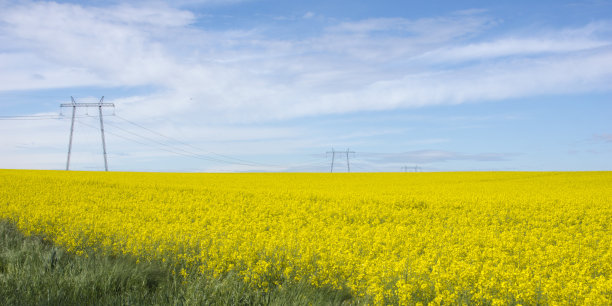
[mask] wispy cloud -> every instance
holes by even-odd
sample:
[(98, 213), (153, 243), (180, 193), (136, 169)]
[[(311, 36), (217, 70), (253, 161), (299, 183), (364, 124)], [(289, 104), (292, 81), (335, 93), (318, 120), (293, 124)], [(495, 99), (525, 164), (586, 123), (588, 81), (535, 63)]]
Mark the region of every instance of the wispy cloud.
[(506, 38), (490, 42), (469, 44), (464, 46), (446, 48), (425, 53), (419, 59), (435, 62), (459, 62), (475, 60), (486, 60), (494, 58), (516, 56), (536, 56), (566, 53), (592, 49), (600, 47), (609, 46), (611, 42), (600, 40), (591, 40), (582, 37), (578, 38), (558, 40), (552, 39), (546, 40), (531, 38)]
[(485, 41), (481, 41), (458, 44), (450, 44), (434, 50), (428, 51), (417, 57), (420, 60), (440, 63), (445, 62), (462, 62), (476, 60), (481, 61), (509, 57), (523, 57), (552, 56), (556, 54), (564, 54), (586, 50), (596, 49), (600, 47), (612, 46), (609, 37), (603, 38), (610, 27), (610, 22), (595, 22), (578, 28), (541, 31), (536, 33), (490, 39)]
[(612, 134), (598, 134), (593, 136), (593, 140), (598, 141), (596, 142), (612, 143)]
[(550, 93), (567, 93), (610, 89), (612, 74), (612, 39), (603, 33), (606, 22), (593, 23), (579, 28), (529, 34), (496, 36), (487, 32), (499, 22), (486, 16), (486, 12), (465, 12), (446, 16), (413, 20), (402, 18), (381, 18), (342, 22), (326, 26), (319, 36), (277, 39), (257, 29), (211, 30), (191, 26), (196, 19), (194, 13), (162, 4), (144, 7), (122, 4), (106, 7), (84, 7), (80, 5), (32, 2), (23, 4), (9, 5), (1, 13), (0, 90), (14, 90), (90, 86), (150, 86), (155, 90), (148, 96), (122, 98), (115, 100), (124, 112), (157, 116), (170, 112), (191, 118), (205, 116), (212, 120), (255, 121), (370, 110), (380, 110), (494, 100)]
[[(425, 18), (371, 18), (338, 21), (315, 12), (306, 12), (281, 23), (270, 14), (270, 23), (250, 27), (220, 28), (200, 22), (205, 17), (189, 8), (235, 4), (241, 1), (186, 1), (176, 2), (107, 2), (94, 5), (47, 2), (2, 2), (0, 12), (0, 91), (32, 90), (87, 87), (108, 89), (110, 93), (116, 88), (148, 88), (146, 92), (121, 96), (107, 96), (107, 101), (116, 103), (118, 114), (193, 143), (215, 143), (217, 151), (262, 154), (275, 150), (287, 153), (330, 144), (334, 141), (357, 144), (376, 138), (405, 134), (406, 127), (381, 127), (330, 136), (325, 131), (266, 125), (291, 119), (317, 116), (492, 101), (541, 95), (612, 90), (612, 42), (609, 19), (570, 27), (532, 31), (496, 31), (504, 23), (481, 9)], [(17, 164), (21, 157), (14, 150), (42, 149), (66, 142), (66, 121), (49, 123), (41, 121), (19, 130), (5, 124), (1, 127), (5, 134), (1, 144), (12, 149), (2, 157)], [(416, 163), (420, 164), (455, 161), (502, 162), (514, 158), (511, 154), (489, 153), (462, 153), (450, 149), (412, 151), (394, 154), (360, 154), (357, 162), (393, 164)], [(433, 135), (431, 139), (406, 141), (405, 144), (434, 148), (448, 139), (448, 135)], [(282, 30), (286, 34), (296, 22), (307, 23), (312, 30), (305, 34), (295, 30), (293, 35), (274, 35)], [(595, 135), (598, 141), (610, 143), (610, 134)], [(38, 162), (52, 163), (57, 154)], [(112, 143), (121, 143), (121, 139), (109, 134)], [(442, 118), (421, 119), (433, 124)], [(236, 164), (236, 170), (253, 170)], [(142, 149), (135, 156), (148, 156)]]
[(443, 150), (416, 150), (418, 151), (413, 151), (397, 153), (360, 153), (360, 158), (373, 163), (416, 163), (423, 164), (462, 160), (482, 162), (495, 161), (505, 161), (516, 154), (502, 153), (491, 153), (469, 154), (462, 153)]

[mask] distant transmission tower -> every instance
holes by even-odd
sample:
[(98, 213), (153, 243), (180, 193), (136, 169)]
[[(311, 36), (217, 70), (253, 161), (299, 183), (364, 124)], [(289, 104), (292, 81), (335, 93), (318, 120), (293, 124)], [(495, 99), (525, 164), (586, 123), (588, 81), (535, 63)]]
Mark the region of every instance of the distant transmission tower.
[[(412, 169), (412, 167), (404, 166), (401, 167), (401, 168), (403, 172), (408, 172), (408, 169)], [(415, 165), (413, 169), (414, 169), (414, 172), (420, 172), (418, 171), (422, 168), (417, 165)]]
[(336, 151), (332, 146), (332, 151), (327, 151), (326, 154), (332, 154), (332, 158), (330, 170), (330, 173), (333, 173), (333, 170), (335, 158), (336, 153), (344, 153), (346, 154), (347, 166), (347, 172), (350, 172), (350, 167), (349, 154), (355, 154), (355, 152), (354, 151), (350, 151), (347, 147), (346, 151)]
[(72, 115), (70, 133), (69, 142), (68, 153), (67, 157), (66, 170), (69, 170), (71, 153), (74, 128), (75, 113), (77, 107), (98, 107), (99, 111), (99, 115), (101, 136), (105, 169), (105, 171), (108, 171), (107, 155), (105, 142), (104, 131), (103, 118), (102, 107), (115, 107), (114, 103), (103, 103), (104, 97), (103, 95), (98, 103), (76, 103), (73, 97), (71, 95), (71, 103), (60, 104), (60, 108), (67, 107), (72, 107)]

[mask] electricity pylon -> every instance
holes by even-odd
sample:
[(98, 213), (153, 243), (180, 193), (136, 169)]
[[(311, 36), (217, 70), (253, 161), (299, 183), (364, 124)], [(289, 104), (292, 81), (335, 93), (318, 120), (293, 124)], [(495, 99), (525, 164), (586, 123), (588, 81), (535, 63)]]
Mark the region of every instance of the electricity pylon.
[(331, 164), (330, 173), (333, 173), (333, 170), (335, 158), (336, 153), (344, 153), (346, 154), (347, 166), (347, 172), (350, 172), (350, 165), (349, 158), (349, 154), (355, 154), (355, 152), (354, 151), (350, 151), (347, 147), (346, 151), (337, 151), (332, 148), (332, 151), (327, 151), (326, 154), (332, 154), (332, 159)]
[[(401, 168), (403, 172), (408, 172), (409, 167), (407, 166), (402, 166)], [(414, 172), (420, 172), (418, 171), (422, 168), (417, 165), (415, 165), (414, 168)]]
[(75, 113), (77, 107), (98, 107), (99, 113), (100, 127), (102, 144), (104, 161), (105, 171), (108, 171), (107, 155), (106, 148), (104, 133), (103, 116), (102, 111), (102, 107), (115, 107), (114, 103), (103, 103), (104, 97), (103, 95), (98, 103), (76, 103), (73, 97), (71, 95), (71, 103), (60, 104), (60, 108), (67, 107), (72, 107), (72, 115), (69, 142), (68, 153), (67, 157), (66, 170), (69, 170), (70, 160), (71, 155), (72, 143), (74, 128)]

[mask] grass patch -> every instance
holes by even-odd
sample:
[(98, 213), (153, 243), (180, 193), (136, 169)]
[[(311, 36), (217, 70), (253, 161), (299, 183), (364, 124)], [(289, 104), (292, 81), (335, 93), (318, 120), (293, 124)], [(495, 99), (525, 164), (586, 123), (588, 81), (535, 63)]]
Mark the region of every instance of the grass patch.
[(41, 236), (25, 237), (10, 221), (0, 220), (0, 305), (209, 305), (355, 305), (368, 304), (370, 300), (354, 297), (349, 290), (336, 290), (328, 288), (315, 288), (307, 284), (284, 284), (267, 292), (250, 288), (236, 275), (229, 274), (221, 279), (208, 278), (199, 274), (190, 275), (185, 279), (168, 264), (156, 262), (143, 262), (137, 263), (135, 259), (127, 256), (104, 256), (90, 252), (85, 257), (66, 252)]

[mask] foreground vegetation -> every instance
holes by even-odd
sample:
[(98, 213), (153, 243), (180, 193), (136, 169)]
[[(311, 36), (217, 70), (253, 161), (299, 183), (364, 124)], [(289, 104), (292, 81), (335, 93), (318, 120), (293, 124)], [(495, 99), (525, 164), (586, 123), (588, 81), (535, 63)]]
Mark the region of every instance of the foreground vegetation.
[(224, 303), (265, 304), (271, 301), (288, 304), (322, 304), (372, 302), (382, 304), (449, 303), (502, 304), (612, 304), (612, 172), (562, 173), (272, 174), (187, 174), (109, 173), (2, 170), (0, 174), (0, 217), (12, 221), (27, 235), (43, 235), (67, 250), (63, 256), (106, 262), (97, 258), (128, 258), (129, 266), (146, 271), (164, 271), (155, 286), (147, 286), (148, 272), (135, 272), (136, 280), (119, 281), (124, 285), (115, 301), (126, 302), (139, 295), (155, 303)]
[(322, 288), (316, 288), (304, 283), (266, 292), (250, 288), (239, 278), (229, 275), (222, 279), (209, 279), (196, 274), (185, 276), (169, 265), (160, 262), (138, 263), (132, 256), (116, 256), (102, 255), (91, 252), (80, 256), (66, 252), (41, 236), (25, 237), (13, 224), (5, 220), (0, 222), (0, 305), (194, 305), (318, 305), (365, 304), (366, 300), (353, 300), (349, 292)]

